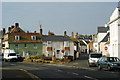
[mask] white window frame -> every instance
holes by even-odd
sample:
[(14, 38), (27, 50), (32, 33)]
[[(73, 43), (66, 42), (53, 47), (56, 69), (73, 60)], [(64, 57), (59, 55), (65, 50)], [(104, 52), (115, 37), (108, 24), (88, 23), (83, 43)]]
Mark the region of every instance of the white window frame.
[(15, 38), (15, 40), (20, 40), (20, 36), (18, 35), (16, 35)]
[(36, 40), (37, 39), (36, 36), (31, 36), (32, 41), (33, 40)]

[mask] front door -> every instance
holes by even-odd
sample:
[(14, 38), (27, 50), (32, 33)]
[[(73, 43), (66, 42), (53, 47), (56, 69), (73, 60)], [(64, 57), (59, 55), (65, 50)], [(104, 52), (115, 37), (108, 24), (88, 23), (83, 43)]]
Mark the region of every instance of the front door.
[(60, 50), (55, 51), (57, 52), (56, 55), (57, 58), (60, 58)]

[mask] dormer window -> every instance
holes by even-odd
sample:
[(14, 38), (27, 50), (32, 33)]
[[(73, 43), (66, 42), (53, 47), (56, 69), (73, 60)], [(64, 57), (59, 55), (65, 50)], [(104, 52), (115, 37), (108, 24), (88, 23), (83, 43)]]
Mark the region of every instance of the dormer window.
[(18, 34), (16, 37), (15, 35), (15, 40), (20, 40), (20, 36)]
[(33, 40), (36, 40), (36, 36), (31, 36), (32, 41)]

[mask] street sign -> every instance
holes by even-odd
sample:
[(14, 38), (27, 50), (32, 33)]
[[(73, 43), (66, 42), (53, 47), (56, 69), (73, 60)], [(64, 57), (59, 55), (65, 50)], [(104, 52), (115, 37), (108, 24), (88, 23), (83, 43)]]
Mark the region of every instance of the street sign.
[(104, 47), (105, 50), (108, 50), (108, 47)]

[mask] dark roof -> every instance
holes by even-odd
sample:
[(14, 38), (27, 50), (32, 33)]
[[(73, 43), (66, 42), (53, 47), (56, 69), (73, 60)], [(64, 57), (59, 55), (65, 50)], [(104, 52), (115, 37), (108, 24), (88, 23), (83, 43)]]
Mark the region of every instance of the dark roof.
[(42, 35), (44, 36), (41, 36), (42, 41), (72, 41), (69, 37), (65, 36), (51, 35), (53, 36), (46, 35)]
[(109, 29), (109, 27), (98, 27), (98, 33), (106, 33)]
[(107, 34), (103, 39), (101, 42), (107, 42), (108, 40), (109, 35), (110, 37), (110, 33), (107, 33)]

